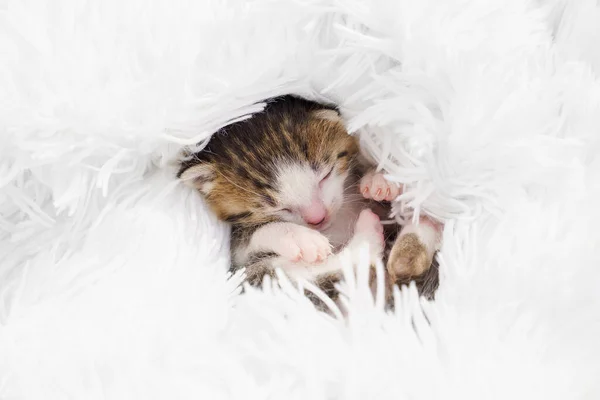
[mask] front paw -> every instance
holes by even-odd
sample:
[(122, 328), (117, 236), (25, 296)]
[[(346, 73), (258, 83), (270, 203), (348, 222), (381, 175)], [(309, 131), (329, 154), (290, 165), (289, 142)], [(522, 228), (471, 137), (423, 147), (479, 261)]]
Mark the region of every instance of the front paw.
[(298, 262), (317, 263), (325, 260), (332, 253), (332, 247), (326, 237), (317, 231), (300, 225), (288, 225), (280, 237), (275, 237), (271, 239), (274, 241), (273, 250), (281, 256), (293, 262)]
[(394, 201), (401, 193), (401, 186), (395, 183), (387, 181), (384, 177), (383, 173), (371, 171), (361, 178), (360, 185), (360, 190), (363, 196), (368, 199), (372, 199), (376, 201)]

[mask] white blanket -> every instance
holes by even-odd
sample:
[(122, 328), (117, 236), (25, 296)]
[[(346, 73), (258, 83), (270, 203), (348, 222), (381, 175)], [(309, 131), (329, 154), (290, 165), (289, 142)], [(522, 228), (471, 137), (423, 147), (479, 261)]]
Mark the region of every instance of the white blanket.
[[(595, 0), (192, 0), (3, 0), (0, 9), (0, 399), (600, 399), (600, 240), (596, 230), (600, 223), (600, 4)], [(253, 103), (284, 92), (337, 101), (352, 133), (360, 135), (365, 149), (407, 190), (401, 204), (446, 220), (440, 270), (441, 283), (436, 302), (420, 302), (413, 287), (400, 293), (395, 314), (384, 313), (360, 279), (345, 286), (350, 312), (346, 322), (319, 313), (293, 288), (239, 291), (240, 276), (228, 277), (228, 231), (208, 212), (198, 195), (176, 182), (173, 163), (182, 147), (205, 139), (218, 128), (261, 108)]]

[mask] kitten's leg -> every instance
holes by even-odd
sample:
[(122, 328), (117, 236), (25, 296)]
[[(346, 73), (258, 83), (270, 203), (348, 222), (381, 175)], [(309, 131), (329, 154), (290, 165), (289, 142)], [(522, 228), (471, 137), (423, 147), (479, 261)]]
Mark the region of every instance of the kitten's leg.
[(372, 261), (373, 259), (381, 257), (383, 252), (385, 243), (383, 231), (383, 225), (381, 224), (380, 217), (371, 210), (369, 209), (363, 209), (360, 214), (355, 225), (354, 234), (347, 247), (354, 249), (364, 243), (368, 243)]
[[(278, 236), (272, 236), (268, 244), (264, 243), (265, 237), (253, 235), (249, 245), (245, 246), (243, 251), (248, 255), (245, 263), (238, 266), (246, 266), (246, 279), (249, 284), (256, 286), (260, 285), (266, 275), (275, 277), (274, 271), (278, 268), (282, 269), (293, 282), (302, 278), (312, 282), (318, 287), (330, 298), (335, 302), (338, 295), (335, 285), (343, 278), (343, 252), (349, 252), (355, 257), (365, 243), (368, 245), (372, 266), (376, 259), (381, 259), (384, 247), (383, 227), (378, 216), (368, 209), (364, 209), (360, 214), (355, 225), (353, 237), (340, 253), (330, 255), (324, 260), (320, 262), (309, 263), (304, 260), (292, 261), (294, 252), (289, 252), (285, 257), (272, 251), (279, 246), (272, 245)], [(307, 291), (306, 294), (318, 308), (324, 311), (329, 311), (324, 303), (315, 295)], [(263, 233), (274, 234), (270, 228), (263, 230)]]
[(349, 252), (355, 257), (366, 242), (368, 246), (371, 262), (383, 255), (384, 243), (383, 227), (378, 216), (369, 209), (365, 209), (359, 214), (351, 240), (345, 245), (341, 252), (329, 256), (321, 261), (310, 263), (303, 260), (292, 262), (288, 259), (281, 257), (274, 257), (271, 262), (274, 268), (280, 268), (286, 272), (292, 279), (306, 279), (317, 283), (323, 275), (341, 273), (343, 253)]
[(275, 222), (263, 226), (254, 231), (246, 244), (242, 245), (235, 249), (234, 256), (236, 264), (244, 264), (254, 255), (258, 253), (274, 253), (284, 259), (293, 262), (298, 262), (302, 261), (310, 263), (318, 262), (324, 260), (331, 252), (331, 246), (328, 239), (318, 231), (297, 224), (282, 222)]
[[(418, 224), (410, 224), (404, 227), (392, 246), (387, 262), (388, 295), (391, 295), (391, 289), (394, 284), (406, 284), (412, 280), (417, 280), (417, 288), (427, 291), (426, 287), (437, 287), (437, 274), (431, 268), (435, 252), (439, 249), (441, 238), (442, 225), (427, 217), (421, 217)], [(360, 182), (360, 189), (364, 198), (380, 201), (393, 201), (403, 191), (400, 185), (387, 181), (382, 174), (371, 170), (364, 175)], [(434, 289), (429, 291), (433, 293)]]
[[(343, 279), (343, 258), (345, 252), (349, 252), (355, 260), (365, 244), (367, 245), (370, 253), (370, 269), (372, 270), (376, 260), (381, 260), (385, 243), (383, 233), (383, 227), (378, 216), (369, 209), (365, 209), (360, 213), (356, 223), (352, 238), (340, 253), (332, 255), (325, 261), (311, 268), (305, 269), (307, 273), (302, 277), (311, 281), (318, 287), (331, 299), (336, 303), (339, 295), (335, 285)], [(305, 293), (319, 309), (326, 312), (329, 310), (322, 301), (310, 291)], [(344, 311), (338, 302), (338, 306), (342, 312)]]
[[(329, 275), (341, 273), (342, 267), (342, 253), (330, 255), (331, 248), (326, 238), (316, 231), (297, 225), (291, 224), (292, 239), (303, 239), (291, 244), (289, 238), (281, 232), (279, 223), (274, 223), (272, 227), (267, 225), (254, 233), (246, 246), (238, 246), (234, 251), (234, 264), (240, 267), (246, 267), (248, 281), (260, 283), (264, 275), (272, 275), (275, 269), (280, 268), (293, 280), (300, 279), (306, 279), (317, 283)], [(371, 260), (381, 257), (384, 245), (383, 228), (378, 216), (368, 209), (364, 209), (360, 214), (356, 222), (353, 237), (341, 252), (349, 251), (354, 255), (364, 243), (368, 243)], [(305, 242), (317, 247), (322, 246), (316, 254), (327, 254), (322, 257), (313, 255), (313, 250), (306, 252)], [(297, 248), (302, 248), (300, 254), (311, 254), (310, 258), (305, 257), (299, 258)], [(304, 229), (297, 230), (293, 227), (303, 228), (312, 233), (304, 237)]]
[[(390, 257), (395, 256), (396, 259), (400, 260), (403, 250), (413, 255), (407, 256), (413, 259), (418, 259), (422, 249), (426, 257), (432, 258), (439, 245), (441, 230), (441, 224), (438, 223), (427, 217), (421, 217), (419, 225), (411, 224), (404, 227), (396, 241)], [(391, 201), (401, 194), (401, 186), (393, 182), (386, 181), (382, 173), (371, 170), (361, 178), (360, 185), (361, 192), (365, 198), (372, 199), (378, 201)], [(411, 266), (403, 269), (404, 271), (423, 272), (429, 267), (423, 267), (421, 262), (410, 262)], [(403, 265), (407, 263), (400, 262)]]
[(404, 227), (397, 238), (391, 250), (387, 264), (387, 269), (392, 281), (406, 281), (410, 279), (421, 275), (428, 271), (432, 263), (434, 254), (439, 249), (441, 237), (442, 225), (428, 217), (421, 217), (418, 224), (410, 224)]
[(264, 275), (273, 275), (276, 268), (281, 268), (285, 271), (298, 269), (303, 270), (314, 264), (326, 259), (331, 253), (331, 247), (327, 238), (317, 231), (303, 226), (290, 223), (277, 222), (265, 225), (252, 232), (238, 232), (232, 238), (232, 252), (233, 270), (243, 267), (246, 267), (247, 281), (253, 284), (261, 284)]

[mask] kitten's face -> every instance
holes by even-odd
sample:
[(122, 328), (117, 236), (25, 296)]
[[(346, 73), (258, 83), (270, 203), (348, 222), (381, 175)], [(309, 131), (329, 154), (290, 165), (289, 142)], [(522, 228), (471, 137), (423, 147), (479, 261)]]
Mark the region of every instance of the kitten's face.
[(346, 183), (349, 173), (345, 162), (337, 159), (333, 162), (319, 165), (315, 168), (307, 164), (297, 163), (281, 163), (277, 169), (277, 176), (273, 198), (276, 205), (266, 204), (253, 212), (271, 216), (279, 220), (301, 224), (319, 230), (323, 230), (329, 227), (345, 200)]
[(304, 225), (314, 229), (323, 230), (329, 227), (347, 197), (346, 191), (352, 166), (358, 153), (357, 140), (347, 133), (338, 116), (332, 111), (320, 111), (311, 115), (301, 124), (284, 119), (279, 125), (272, 126), (250, 144), (229, 138), (227, 144), (220, 147), (214, 146), (210, 151), (220, 150), (224, 155), (214, 156), (207, 162), (194, 165), (183, 172), (180, 179), (193, 182), (222, 221), (250, 225), (278, 221), (285, 221)]

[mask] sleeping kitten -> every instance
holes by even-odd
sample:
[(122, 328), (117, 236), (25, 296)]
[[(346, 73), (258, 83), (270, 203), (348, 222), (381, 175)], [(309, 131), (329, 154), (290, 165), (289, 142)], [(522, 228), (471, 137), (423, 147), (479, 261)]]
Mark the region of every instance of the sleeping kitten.
[(397, 236), (397, 225), (389, 226), (385, 233), (379, 217), (388, 215), (390, 209), (379, 202), (394, 200), (400, 193), (400, 187), (386, 181), (380, 173), (375, 173), (360, 155), (357, 140), (346, 132), (337, 108), (290, 96), (270, 99), (264, 111), (248, 119), (223, 128), (213, 135), (202, 151), (188, 155), (181, 166), (178, 177), (199, 191), (219, 218), (231, 224), (232, 271), (245, 267), (248, 282), (259, 285), (266, 274), (273, 276), (275, 269), (280, 268), (293, 279), (303, 278), (316, 282), (330, 297), (335, 297), (334, 284), (342, 277), (338, 253), (345, 247), (355, 248), (365, 242), (369, 244), (372, 260), (384, 256), (385, 240), (395, 240), (394, 246), (388, 246), (387, 278), (388, 288), (397, 283), (406, 283), (415, 277), (425, 278), (425, 295), (432, 296), (437, 284), (437, 274), (429, 273), (433, 255), (439, 244), (440, 225), (426, 218), (421, 219), (422, 224), (406, 226)]

